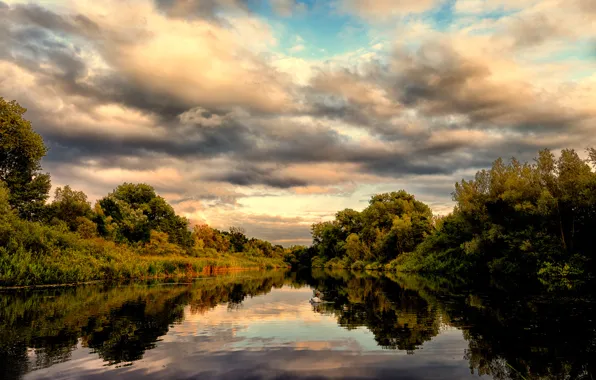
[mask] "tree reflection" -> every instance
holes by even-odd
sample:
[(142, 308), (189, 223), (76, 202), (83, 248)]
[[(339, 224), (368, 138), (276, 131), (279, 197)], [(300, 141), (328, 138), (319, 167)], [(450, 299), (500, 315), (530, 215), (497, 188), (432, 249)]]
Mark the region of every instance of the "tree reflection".
[(461, 354), (469, 363), (472, 374), (489, 375), (496, 379), (593, 379), (596, 372), (596, 325), (593, 292), (588, 288), (552, 292), (532, 284), (519, 285), (502, 283), (498, 286), (482, 286), (478, 283), (468, 283), (437, 278), (386, 276), (375, 273), (358, 273), (314, 270), (310, 283), (323, 293), (324, 303), (317, 305), (314, 311), (336, 316), (338, 324), (348, 329), (365, 326), (373, 333), (379, 346), (389, 349), (405, 350), (413, 354), (425, 342), (438, 335), (442, 324), (461, 329), (470, 346)]
[(125, 365), (142, 358), (146, 350), (154, 348), (160, 337), (166, 334), (172, 324), (182, 321), (185, 306), (189, 305), (191, 313), (202, 313), (224, 302), (237, 306), (247, 297), (269, 292), (274, 287), (281, 287), (287, 281), (283, 272), (256, 273), (245, 273), (234, 276), (223, 276), (198, 280), (189, 284), (171, 284), (135, 285), (115, 287), (87, 286), (72, 288), (0, 293), (0, 378), (5, 379), (19, 378), (29, 371), (50, 366), (56, 363), (68, 360), (79, 343), (84, 347), (88, 347), (109, 365)]
[(531, 284), (510, 284), (498, 286), (483, 287), (476, 284), (437, 284), (436, 279), (397, 277), (395, 281), (406, 287), (415, 288), (427, 301), (438, 305), (446, 323), (461, 329), (469, 345), (464, 357), (469, 361), (471, 372), (480, 375), (490, 375), (496, 379), (593, 379), (596, 372), (596, 341), (595, 300), (590, 287), (555, 292), (542, 289)]
[(426, 341), (431, 339), (438, 334), (440, 325), (437, 306), (429, 303), (416, 292), (401, 287), (395, 282), (385, 277), (360, 276), (346, 272), (314, 271), (313, 276), (313, 285), (323, 292), (323, 298), (325, 302), (319, 305), (318, 312), (336, 315), (339, 325), (349, 329), (365, 326), (373, 333), (376, 341), (382, 348), (405, 350), (411, 352), (417, 349)]

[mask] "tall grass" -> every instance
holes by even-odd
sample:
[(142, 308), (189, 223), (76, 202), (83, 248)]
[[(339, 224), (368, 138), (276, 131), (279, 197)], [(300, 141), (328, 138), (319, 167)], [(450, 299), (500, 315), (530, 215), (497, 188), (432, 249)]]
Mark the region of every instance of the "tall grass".
[(21, 220), (10, 215), (0, 215), (0, 286), (23, 286), (49, 284), (77, 283), (98, 280), (115, 280), (185, 276), (194, 276), (215, 268), (266, 268), (287, 267), (283, 260), (260, 257), (246, 257), (241, 254), (220, 254), (209, 257), (192, 257), (179, 254), (169, 255), (158, 255), (144, 247), (123, 245), (99, 238), (84, 239), (75, 233), (56, 229), (55, 227)]

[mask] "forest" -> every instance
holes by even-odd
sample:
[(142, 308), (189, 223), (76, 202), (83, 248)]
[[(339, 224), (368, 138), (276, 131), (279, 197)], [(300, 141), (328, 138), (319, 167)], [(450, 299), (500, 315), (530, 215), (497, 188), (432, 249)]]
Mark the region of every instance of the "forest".
[(73, 189), (69, 186), (57, 187), (50, 203), (51, 177), (42, 171), (41, 162), (47, 151), (42, 137), (33, 130), (31, 123), (24, 118), (25, 109), (14, 101), (8, 102), (0, 97), (0, 285), (29, 285), (83, 282), (93, 280), (109, 280), (180, 275), (195, 275), (211, 268), (261, 268), (288, 267), (283, 258), (299, 248), (285, 248), (260, 239), (248, 238), (242, 228), (230, 227), (228, 231), (221, 231), (206, 225), (196, 225), (191, 229), (187, 219), (176, 214), (173, 208), (148, 184), (123, 183), (92, 206), (84, 192)]
[(521, 163), (513, 157), (508, 163), (500, 158), (495, 161), (490, 169), (478, 171), (474, 179), (458, 181), (452, 194), (455, 207), (450, 214), (442, 216), (433, 215), (429, 207), (404, 191), (374, 195), (363, 212), (348, 209), (337, 212), (334, 220), (312, 225), (312, 266), (409, 272), (436, 273), (462, 276), (479, 275), (498, 275), (563, 280), (593, 277), (594, 271), (594, 254), (596, 247), (596, 174), (593, 169), (596, 164), (596, 150), (590, 148), (584, 160), (575, 150), (563, 149), (557, 157), (547, 149), (540, 151), (533, 163)]

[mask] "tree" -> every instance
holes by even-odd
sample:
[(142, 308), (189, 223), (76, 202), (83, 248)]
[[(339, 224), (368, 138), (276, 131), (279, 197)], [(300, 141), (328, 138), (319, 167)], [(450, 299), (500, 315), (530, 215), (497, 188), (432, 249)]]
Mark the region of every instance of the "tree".
[(244, 249), (244, 245), (249, 242), (245, 234), (245, 230), (241, 227), (236, 227), (232, 226), (229, 230), (229, 240), (232, 248), (234, 252), (242, 252)]
[(10, 191), (9, 201), (12, 207), (16, 209), (21, 217), (29, 219), (36, 219), (40, 217), (51, 186), (49, 174), (42, 174), (40, 160), (45, 156), (47, 150), (41, 136), (33, 130), (30, 122), (22, 117), (27, 110), (14, 101), (8, 102), (0, 97), (0, 180), (4, 182)]
[(351, 233), (348, 237), (345, 244), (346, 254), (352, 262), (354, 262), (365, 259), (367, 255), (366, 254), (366, 248), (360, 241), (359, 236), (355, 233)]
[(123, 183), (107, 196), (99, 200), (103, 220), (97, 221), (100, 231), (104, 230), (107, 218), (116, 225), (116, 235), (118, 240), (132, 242), (149, 242), (151, 230), (167, 233), (169, 242), (188, 248), (192, 247), (193, 243), (187, 220), (177, 215), (172, 207), (162, 197), (158, 196), (150, 185), (144, 184)]
[(71, 231), (76, 231), (81, 223), (81, 218), (92, 218), (92, 212), (90, 202), (88, 202), (86, 194), (84, 192), (71, 189), (69, 185), (63, 187), (65, 188), (58, 187), (55, 191), (54, 199), (49, 208), (50, 209), (49, 214), (50, 218), (54, 217), (67, 223), (68, 226)]
[(339, 227), (346, 237), (353, 233), (359, 234), (362, 229), (362, 218), (361, 213), (352, 209), (346, 209), (336, 213), (335, 219)]
[(456, 203), (453, 214), (443, 220), (442, 225), (420, 246), (412, 260), (417, 260), (422, 270), (469, 271), (480, 273), (487, 272), (526, 276), (532, 274), (550, 278), (572, 275), (593, 271), (594, 261), (593, 253), (596, 248), (596, 175), (589, 164), (596, 164), (596, 150), (588, 150), (589, 160), (584, 160), (573, 150), (562, 150), (558, 158), (548, 150), (541, 150), (533, 164), (520, 162), (513, 158), (506, 164), (501, 158), (495, 161), (491, 169), (478, 172), (473, 180), (463, 180), (456, 184), (454, 196)]
[(229, 251), (230, 247), (230, 243), (227, 237), (225, 236), (217, 230), (205, 224), (195, 225), (193, 229), (192, 236), (193, 243), (195, 248), (199, 250), (206, 249), (211, 249), (221, 253)]
[(311, 227), (311, 232), (313, 239), (313, 244), (319, 256), (329, 259), (336, 257), (341, 257), (345, 253), (344, 244), (345, 244), (342, 229), (335, 221), (328, 221), (313, 224)]
[(368, 207), (361, 212), (350, 209), (346, 209), (338, 212), (334, 221), (315, 224), (312, 227), (313, 246), (321, 260), (328, 260), (336, 257), (340, 259), (346, 257), (352, 261), (364, 260), (369, 261), (386, 262), (404, 253), (413, 251), (434, 229), (434, 222), (432, 213), (429, 207), (404, 190), (395, 192), (378, 194), (371, 197)]
[(0, 220), (1, 220), (6, 217), (11, 216), (12, 216), (12, 212), (10, 204), (10, 193), (7, 187), (4, 183), (5, 182), (0, 181)]

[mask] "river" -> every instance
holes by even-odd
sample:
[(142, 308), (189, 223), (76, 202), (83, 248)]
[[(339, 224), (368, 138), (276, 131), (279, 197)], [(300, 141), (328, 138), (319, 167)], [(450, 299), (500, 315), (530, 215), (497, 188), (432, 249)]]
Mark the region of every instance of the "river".
[[(74, 287), (0, 291), (0, 379), (101, 379), (124, 378), (184, 379), (191, 378), (212, 379), (468, 379), (481, 377), (487, 379), (593, 379), (596, 374), (596, 325), (593, 293), (580, 289), (546, 289), (539, 286), (494, 283), (480, 286), (439, 278), (331, 271), (297, 272), (244, 272), (180, 281), (148, 281), (123, 284), (91, 284)], [(308, 302), (315, 289), (321, 292), (322, 303), (314, 305)]]

